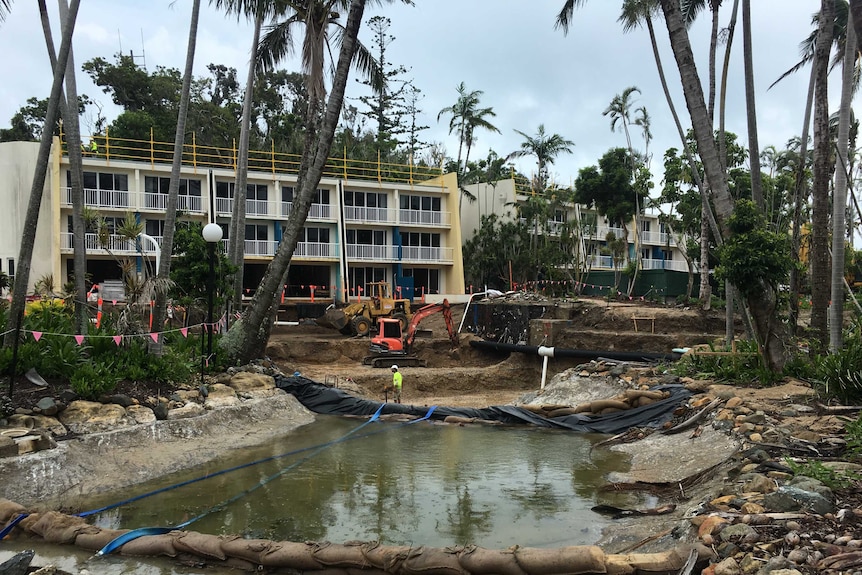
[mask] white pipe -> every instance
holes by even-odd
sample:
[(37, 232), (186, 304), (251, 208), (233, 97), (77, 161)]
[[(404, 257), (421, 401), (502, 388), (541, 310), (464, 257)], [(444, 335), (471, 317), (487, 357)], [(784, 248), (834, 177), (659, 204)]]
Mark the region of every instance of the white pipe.
[(543, 357), (543, 362), (541, 384), (540, 390), (544, 390), (546, 381), (547, 373), (548, 361), (550, 357), (554, 357), (554, 347), (539, 346), (537, 351), (538, 351), (539, 356)]

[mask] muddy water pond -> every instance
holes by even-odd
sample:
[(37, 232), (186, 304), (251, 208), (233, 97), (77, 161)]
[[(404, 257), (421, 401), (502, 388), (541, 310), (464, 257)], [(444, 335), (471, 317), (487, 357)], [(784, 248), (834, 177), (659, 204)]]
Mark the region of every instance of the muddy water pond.
[[(364, 424), (364, 420), (322, 415), (317, 420), (263, 446), (152, 482), (71, 504), (79, 510), (95, 509), (159, 490), (164, 491), (97, 514), (93, 522), (108, 528), (173, 527), (192, 521), (185, 529), (216, 534), (237, 534), (249, 538), (297, 541), (379, 541), (383, 544), (445, 546), (469, 543), (496, 550), (514, 545), (541, 547), (594, 544), (612, 519), (590, 511), (599, 502), (621, 507), (644, 504), (626, 499), (632, 494), (598, 492), (609, 472), (626, 470), (625, 456), (592, 445), (607, 437), (526, 427), (470, 426), (448, 425), (424, 421), (412, 424), (387, 421)], [(205, 476), (212, 477), (173, 489), (169, 487)], [(222, 470), (236, 467), (241, 469), (213, 476)], [(118, 568), (127, 560), (110, 560)]]

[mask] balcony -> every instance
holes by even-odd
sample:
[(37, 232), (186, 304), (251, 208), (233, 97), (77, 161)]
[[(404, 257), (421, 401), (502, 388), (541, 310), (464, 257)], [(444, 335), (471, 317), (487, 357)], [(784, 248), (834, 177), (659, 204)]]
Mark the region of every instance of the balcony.
[(294, 251), (293, 257), (303, 259), (338, 259), (338, 253), (337, 244), (333, 243), (299, 242)]
[(402, 261), (410, 262), (431, 263), (452, 263), (453, 259), (453, 248), (431, 247), (402, 246)]
[[(270, 202), (267, 200), (256, 200), (246, 199), (246, 216), (253, 217), (257, 216), (262, 217), (276, 217), (275, 210), (270, 208)], [(219, 216), (229, 217), (232, 215), (234, 204), (234, 198), (215, 197), (215, 201), (216, 211)]]
[[(675, 271), (688, 272), (688, 266), (684, 260), (670, 260), (648, 259), (641, 259), (641, 265), (642, 269), (647, 270), (661, 269)], [(696, 264), (695, 263), (694, 268), (695, 273), (699, 272)]]
[(345, 221), (359, 223), (388, 223), (393, 224), (397, 222), (390, 215), (388, 208), (361, 207), (357, 206), (344, 206)]
[[(156, 252), (148, 242), (142, 242), (139, 249), (137, 241), (121, 235), (110, 234), (105, 237), (105, 244), (100, 239), (100, 235), (95, 233), (86, 233), (85, 238), (85, 248), (88, 254), (95, 255), (113, 255), (118, 256), (143, 255), (155, 258)], [(61, 253), (70, 253), (74, 252), (74, 233), (61, 233)]]
[(392, 246), (359, 244), (346, 244), (347, 259), (354, 261), (372, 261), (376, 262), (387, 261), (397, 261), (396, 247)]
[[(100, 189), (84, 188), (84, 204), (89, 207), (105, 209), (110, 209), (127, 210), (132, 207), (130, 195), (130, 192), (126, 190), (104, 190)], [(65, 206), (72, 206), (72, 193), (71, 188), (65, 186), (64, 191)]]
[[(328, 204), (313, 203), (310, 208), (307, 218), (309, 220), (331, 220), (331, 206)], [(286, 219), (290, 214), (292, 210), (293, 204), (292, 202), (280, 202), (280, 217)]]
[(623, 228), (604, 225), (600, 225), (596, 230), (595, 237), (602, 240), (607, 237), (608, 233), (613, 232), (616, 238), (625, 238), (626, 236), (625, 230)]
[(403, 225), (412, 225), (432, 227), (448, 227), (450, 224), (450, 212), (423, 210), (399, 209), (399, 222)]
[[(184, 212), (203, 213), (203, 202), (201, 196), (183, 195), (178, 195), (177, 209)], [(165, 211), (167, 206), (167, 195), (159, 193), (148, 193), (144, 192), (144, 209), (150, 210)]]
[(676, 243), (672, 235), (664, 232), (646, 231), (641, 231), (641, 242), (645, 244), (668, 246), (676, 246)]

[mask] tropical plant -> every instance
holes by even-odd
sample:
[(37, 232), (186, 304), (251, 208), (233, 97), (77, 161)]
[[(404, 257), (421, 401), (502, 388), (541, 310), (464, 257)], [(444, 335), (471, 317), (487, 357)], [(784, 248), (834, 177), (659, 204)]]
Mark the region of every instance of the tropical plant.
[[(469, 154), (476, 128), (480, 128), (499, 133), (499, 129), (486, 118), (497, 116), (491, 107), (481, 108), (479, 104), (480, 98), (484, 92), (480, 90), (468, 91), (463, 81), (456, 88), (459, 95), (454, 105), (445, 107), (438, 112), (437, 120), (446, 115), (450, 116), (449, 129), (450, 134), (454, 131), (458, 131), (459, 145), (456, 171), (461, 192), (459, 199), (459, 213), (461, 210), (462, 202), (465, 195), (472, 199), (469, 194), (461, 185), (466, 166), (469, 160)], [(463, 167), (461, 160), (464, 146), (467, 150)]]

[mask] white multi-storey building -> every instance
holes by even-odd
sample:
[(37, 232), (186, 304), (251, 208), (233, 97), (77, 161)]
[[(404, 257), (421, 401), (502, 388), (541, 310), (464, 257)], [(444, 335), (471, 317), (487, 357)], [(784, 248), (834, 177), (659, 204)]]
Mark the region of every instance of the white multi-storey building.
[[(369, 282), (385, 280), (403, 297), (420, 297), (427, 294), (464, 294), (457, 184), (454, 174), (441, 174), (439, 170), (331, 159), (324, 172), (291, 263), (285, 291), (286, 298), (316, 298), (343, 301), (361, 295)], [(87, 271), (93, 284), (122, 277), (116, 257), (154, 259), (164, 230), (166, 201), (170, 177), (171, 145), (152, 142), (117, 141), (99, 137), (99, 153), (83, 157), (85, 206), (99, 213), (108, 234), (87, 233)], [(278, 246), (293, 203), (299, 157), (273, 152), (251, 152), (246, 199), (244, 288), (247, 294), (253, 293)], [(51, 275), (58, 286), (66, 282), (73, 272), (72, 210), (69, 160), (58, 138), (54, 141), (39, 219), (29, 290), (40, 277)], [(227, 236), (233, 207), (236, 150), (198, 147), (193, 142), (186, 146), (182, 167), (178, 208), (182, 218), (203, 223), (212, 218), (223, 227), (225, 244), (234, 239)], [(4, 208), (0, 214), (0, 270), (14, 277), (39, 144), (30, 142), (0, 143), (0, 195)], [(133, 241), (115, 233), (129, 216), (144, 226), (144, 240)]]

